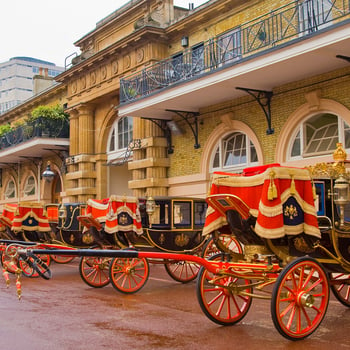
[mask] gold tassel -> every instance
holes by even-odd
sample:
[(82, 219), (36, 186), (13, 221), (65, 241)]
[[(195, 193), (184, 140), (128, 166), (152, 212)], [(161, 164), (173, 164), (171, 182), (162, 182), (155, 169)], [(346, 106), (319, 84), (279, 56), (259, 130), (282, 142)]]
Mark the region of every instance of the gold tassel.
[(275, 172), (273, 171), (272, 171), (269, 173), (270, 177), (270, 182), (268, 192), (268, 200), (272, 200), (276, 198), (277, 198), (277, 189), (275, 184), (274, 181)]
[(270, 179), (270, 184), (268, 190), (268, 200), (273, 200), (273, 190), (271, 181)]
[(274, 180), (272, 185), (273, 191), (273, 197), (274, 199), (277, 198), (277, 188), (274, 182)]
[(295, 186), (294, 175), (290, 176), (292, 177), (290, 189), (290, 194), (294, 195), (295, 193), (296, 195), (296, 190)]

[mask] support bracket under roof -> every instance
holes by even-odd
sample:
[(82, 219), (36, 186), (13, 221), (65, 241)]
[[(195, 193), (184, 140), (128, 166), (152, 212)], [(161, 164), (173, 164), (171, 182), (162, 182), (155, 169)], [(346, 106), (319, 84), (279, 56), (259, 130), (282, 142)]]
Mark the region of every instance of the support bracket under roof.
[(265, 115), (268, 126), (266, 133), (268, 135), (274, 134), (274, 130), (271, 125), (271, 100), (273, 95), (273, 91), (268, 91), (253, 89), (246, 88), (240, 87), (236, 87), (236, 89), (242, 90), (246, 92), (256, 99), (255, 100), (259, 103), (259, 104), (261, 108), (262, 108)]

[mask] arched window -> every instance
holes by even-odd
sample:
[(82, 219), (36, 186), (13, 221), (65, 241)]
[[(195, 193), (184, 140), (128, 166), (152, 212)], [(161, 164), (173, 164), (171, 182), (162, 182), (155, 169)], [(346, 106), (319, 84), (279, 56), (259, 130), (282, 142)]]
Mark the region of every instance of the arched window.
[(10, 180), (7, 185), (6, 187), (5, 194), (5, 199), (15, 198), (16, 196), (16, 189), (15, 182), (12, 180)]
[(236, 131), (225, 136), (219, 141), (217, 145), (214, 149), (214, 151), (211, 163), (211, 171), (217, 171), (221, 170), (226, 171), (235, 171), (235, 172), (243, 170), (247, 166), (258, 165), (258, 157), (256, 149), (253, 143), (246, 134)]
[(133, 134), (133, 119), (130, 117), (124, 117), (119, 119), (113, 124), (110, 135), (108, 145), (107, 152), (109, 160), (111, 158), (115, 159), (119, 157), (124, 154), (129, 144), (132, 140)]
[(36, 182), (34, 176), (30, 175), (31, 176), (27, 177), (24, 188), (24, 195), (27, 196), (34, 195), (36, 191)]
[(288, 157), (289, 160), (294, 160), (332, 154), (336, 148), (336, 143), (341, 141), (346, 149), (350, 149), (350, 126), (342, 119), (336, 115), (329, 113), (319, 113), (304, 120), (296, 129), (291, 139), (291, 142), (289, 146)]

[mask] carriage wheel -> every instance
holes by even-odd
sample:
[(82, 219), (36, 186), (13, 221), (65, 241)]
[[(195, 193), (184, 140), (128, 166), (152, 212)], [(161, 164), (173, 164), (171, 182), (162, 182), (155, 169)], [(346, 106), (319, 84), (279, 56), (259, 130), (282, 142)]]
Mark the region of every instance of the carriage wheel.
[(290, 340), (298, 340), (303, 339), (310, 335), (317, 329), (324, 317), (328, 306), (329, 298), (329, 285), (326, 273), (320, 264), (315, 260), (308, 257), (302, 257), (291, 262), (283, 269), (277, 279), (272, 292), (271, 309), (272, 318), (275, 326), (281, 335)]
[(70, 262), (76, 257), (72, 256), (63, 256), (55, 255), (51, 255), (52, 260), (57, 263), (60, 264), (65, 264)]
[(81, 277), (86, 284), (92, 287), (96, 288), (100, 288), (105, 286), (109, 284), (110, 280), (109, 275), (109, 267), (111, 258), (98, 257), (81, 257), (79, 265), (79, 272)]
[(174, 279), (175, 281), (183, 283), (187, 283), (194, 280), (197, 276), (200, 268), (201, 267), (197, 264), (185, 261), (178, 261), (170, 262), (166, 260), (165, 261), (165, 268), (170, 277)]
[(145, 284), (148, 278), (149, 274), (149, 264), (146, 258), (114, 258), (110, 265), (109, 274), (111, 282), (114, 288), (123, 293), (129, 294), (130, 293), (134, 293), (140, 290)]
[[(224, 275), (216, 275), (208, 271), (205, 267), (201, 267), (198, 275), (197, 284), (197, 296), (201, 309), (210, 320), (218, 324), (226, 326), (235, 324), (243, 319), (249, 310), (252, 302), (252, 296), (243, 294), (252, 294), (251, 280)], [(217, 254), (209, 258), (209, 260), (216, 260), (220, 259), (221, 255)]]
[(350, 276), (349, 274), (339, 273), (331, 273), (329, 276), (330, 279), (331, 289), (334, 295), (340, 303), (341, 303), (345, 306), (350, 307)]
[[(219, 234), (218, 238), (220, 241), (220, 243), (230, 251), (235, 253), (239, 253), (242, 254), (243, 250), (241, 245), (239, 241), (233, 236), (229, 234)], [(214, 241), (214, 237), (211, 237), (205, 244), (203, 248), (202, 255), (205, 258), (221, 252), (219, 248), (215, 245)]]

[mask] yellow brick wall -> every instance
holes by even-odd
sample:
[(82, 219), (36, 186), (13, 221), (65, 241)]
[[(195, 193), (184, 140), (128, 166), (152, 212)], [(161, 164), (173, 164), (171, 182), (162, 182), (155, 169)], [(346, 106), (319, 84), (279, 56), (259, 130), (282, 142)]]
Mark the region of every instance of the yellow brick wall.
[(270, 135), (266, 135), (267, 123), (263, 111), (257, 102), (250, 96), (231, 101), (224, 104), (209, 107), (205, 110), (201, 110), (199, 129), (199, 142), (202, 148), (196, 149), (193, 148), (194, 142), (194, 137), (189, 127), (179, 121), (179, 123), (184, 131), (183, 135), (173, 137), (174, 153), (170, 156), (171, 162), (171, 166), (169, 170), (169, 177), (172, 177), (196, 174), (200, 172), (200, 162), (203, 149), (206, 141), (215, 128), (221, 123), (220, 116), (229, 112), (233, 113), (234, 119), (246, 123), (255, 133), (263, 150), (265, 164), (275, 162), (276, 144), (280, 133), (289, 116), (298, 108), (306, 103), (305, 93), (315, 90), (321, 90), (321, 98), (333, 100), (342, 104), (350, 110), (350, 68), (343, 69), (275, 88), (271, 103), (272, 126), (274, 130), (274, 134)]

